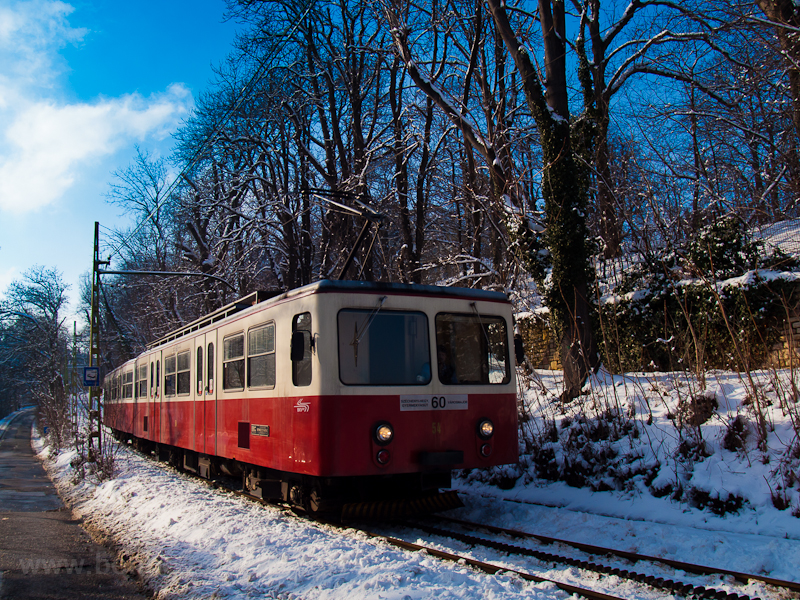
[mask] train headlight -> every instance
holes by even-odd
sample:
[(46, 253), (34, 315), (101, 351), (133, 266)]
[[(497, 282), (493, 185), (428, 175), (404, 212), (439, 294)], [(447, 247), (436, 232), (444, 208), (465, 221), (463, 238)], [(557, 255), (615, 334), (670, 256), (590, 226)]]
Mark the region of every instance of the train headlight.
[(488, 439), (492, 437), (494, 431), (494, 427), (492, 421), (488, 419), (484, 419), (479, 422), (477, 431), (479, 436), (484, 439)]
[(380, 445), (387, 445), (392, 441), (394, 434), (392, 426), (388, 423), (383, 422), (377, 425), (374, 431), (374, 435), (376, 442)]

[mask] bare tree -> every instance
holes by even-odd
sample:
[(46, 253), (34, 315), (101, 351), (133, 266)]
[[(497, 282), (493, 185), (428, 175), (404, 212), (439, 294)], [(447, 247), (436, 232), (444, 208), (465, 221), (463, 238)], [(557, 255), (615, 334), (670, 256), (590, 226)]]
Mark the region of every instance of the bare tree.
[[(578, 161), (572, 143), (567, 84), (564, 8), (563, 3), (540, 3), (539, 7), (546, 73), (544, 90), (529, 54), (512, 29), (504, 4), (488, 0), (487, 4), (496, 29), (497, 41), (501, 41), (513, 61), (527, 105), (539, 131), (543, 162), (542, 187), (547, 221), (546, 240), (551, 255), (553, 285), (548, 294), (548, 304), (563, 332), (562, 360), (565, 368), (565, 398), (572, 398), (578, 395), (589, 369), (598, 362), (591, 324), (589, 249), (589, 236), (585, 218), (588, 184), (587, 174)], [(508, 139), (502, 107), (506, 100), (503, 93), (493, 94), (486, 81), (487, 70), (477, 57), (468, 63), (481, 80), (484, 132), (477, 122), (466, 114), (466, 103), (459, 109), (446, 95), (418, 66), (409, 42), (414, 33), (410, 31), (399, 3), (384, 5), (384, 11), (391, 25), (397, 51), (415, 84), (437, 104), (459, 130), (468, 145), (479, 152), (490, 175), (493, 204), (507, 214), (504, 199), (510, 200), (511, 214), (533, 208), (525, 199), (515, 176), (516, 166), (508, 149)], [(483, 45), (480, 36), (473, 36), (474, 45), (470, 56), (480, 57)], [(496, 59), (494, 72), (504, 73), (503, 59)], [(520, 222), (509, 215), (507, 222), (513, 232)], [(480, 22), (481, 4), (475, 7), (474, 20)], [(500, 76), (504, 85), (508, 78)], [(523, 247), (523, 253), (532, 251)]]
[(566, 69), (566, 45), (565, 8), (563, 2), (540, 0), (539, 15), (543, 40), (545, 72), (544, 90), (529, 54), (512, 29), (505, 6), (498, 0), (488, 0), (494, 21), (522, 79), (528, 107), (535, 119), (541, 136), (544, 168), (542, 176), (547, 220), (546, 236), (551, 254), (553, 287), (548, 294), (548, 304), (562, 330), (562, 359), (565, 383), (564, 399), (577, 398), (590, 369), (600, 364), (591, 321), (591, 284), (593, 279), (589, 268), (590, 242), (586, 219), (588, 183), (585, 171), (578, 162), (579, 155), (586, 153), (586, 148), (573, 148), (572, 143), (573, 127), (582, 128), (580, 120), (571, 128)]
[[(785, 62), (785, 67), (788, 78), (793, 108), (792, 114), (796, 138), (800, 138), (800, 6), (791, 0), (756, 0), (756, 4), (762, 10), (779, 41), (782, 55)], [(750, 17), (756, 19), (755, 15)]]
[[(138, 214), (137, 229), (120, 233), (115, 242), (125, 265), (200, 272), (225, 278), (240, 295), (256, 289), (290, 289), (318, 278), (337, 277), (362, 223), (340, 207), (356, 198), (387, 215), (371, 253), (359, 252), (351, 277), (362, 270), (366, 278), (512, 289), (516, 282), (535, 274), (561, 333), (567, 399), (576, 396), (598, 357), (592, 328), (595, 238), (602, 239), (603, 269), (613, 268), (625, 244), (651, 257), (699, 228), (707, 214), (733, 209), (767, 221), (796, 209), (797, 139), (789, 110), (791, 60), (780, 54), (780, 31), (792, 33), (791, 17), (764, 16), (753, 5), (636, 0), (623, 4), (589, 0), (543, 0), (531, 6), (491, 0), (448, 0), (416, 5), (388, 0), (373, 6), (360, 0), (228, 0), (229, 13), (245, 26), (233, 52), (218, 70), (217, 80), (198, 102), (196, 114), (180, 132), (176, 164), (184, 170), (181, 182), (166, 196), (165, 165), (142, 154), (132, 168), (120, 174), (111, 197)], [(148, 338), (224, 303), (231, 292), (211, 280), (117, 280), (105, 284), (109, 323), (136, 340), (129, 324), (140, 315)], [(152, 289), (133, 289), (145, 281)]]
[[(664, 194), (659, 200), (678, 239), (692, 235), (711, 218), (734, 211), (751, 224), (771, 222), (795, 211), (800, 169), (797, 154), (798, 140), (792, 124), (791, 97), (780, 48), (769, 25), (751, 18), (752, 6), (721, 3), (704, 6), (716, 19), (712, 37), (687, 43), (660, 68), (675, 73), (671, 86), (664, 81), (637, 99), (629, 100), (631, 108), (625, 122), (633, 124), (638, 147), (650, 155), (639, 163), (651, 180), (678, 200), (670, 203)], [(675, 196), (679, 189), (683, 197)]]
[(3, 331), (0, 364), (5, 367), (14, 365), (15, 369), (5, 369), (5, 375), (14, 380), (14, 387), (28, 390), (37, 403), (52, 432), (52, 439), (57, 448), (62, 445), (68, 423), (66, 398), (60, 373), (66, 353), (66, 332), (63, 327), (67, 298), (68, 285), (64, 284), (58, 271), (40, 266), (35, 266), (25, 272), (20, 279), (12, 282), (6, 291), (6, 297), (0, 304), (0, 327)]

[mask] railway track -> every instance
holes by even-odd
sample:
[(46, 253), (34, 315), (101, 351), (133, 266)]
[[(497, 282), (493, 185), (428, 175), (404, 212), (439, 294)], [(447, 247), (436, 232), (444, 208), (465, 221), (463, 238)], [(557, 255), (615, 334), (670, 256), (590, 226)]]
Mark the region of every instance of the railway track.
[[(396, 525), (421, 531), (429, 535), (455, 540), (473, 547), (479, 546), (501, 552), (509, 556), (530, 557), (542, 562), (574, 568), (598, 578), (613, 576), (640, 584), (643, 592), (648, 588), (661, 595), (668, 594), (691, 599), (724, 600), (760, 600), (758, 597), (728, 592), (711, 587), (694, 585), (675, 578), (656, 577), (630, 568), (624, 568), (509, 543), (499, 538), (534, 540), (540, 544), (566, 546), (594, 556), (612, 556), (634, 563), (661, 563), (677, 570), (700, 575), (718, 575), (730, 577), (743, 584), (755, 580), (796, 594), (800, 593), (800, 584), (758, 575), (715, 568), (559, 539), (541, 535), (470, 522), (439, 515), (415, 521), (393, 521)], [(443, 550), (432, 545), (415, 543), (376, 531), (370, 524), (354, 522), (345, 523), (305, 516), (309, 521), (343, 531), (354, 530), (393, 546), (413, 552), (423, 551), (439, 559), (463, 564), (488, 574), (504, 573), (513, 574), (526, 581), (551, 583), (560, 590), (592, 600), (623, 600), (617, 596), (506, 566)], [(217, 489), (271, 507), (277, 505), (235, 487), (232, 483), (221, 480), (209, 480), (188, 472), (183, 472)], [(482, 531), (498, 537), (489, 539), (474, 534)]]
[[(563, 545), (591, 555), (620, 558), (631, 563), (659, 563), (677, 570), (699, 575), (718, 575), (731, 578), (743, 584), (754, 580), (797, 594), (800, 590), (800, 584), (759, 575), (716, 568), (575, 542), (482, 524), (467, 522), (437, 515), (421, 521), (409, 521), (397, 524), (422, 531), (429, 535), (455, 540), (474, 547), (479, 546), (490, 548), (510, 556), (530, 557), (544, 563), (561, 564), (602, 576), (614, 576), (643, 584), (661, 592), (688, 598), (702, 598), (724, 600), (757, 599), (753, 596), (733, 593), (707, 586), (702, 586), (680, 581), (676, 575), (672, 578), (658, 577), (634, 568), (615, 566), (598, 561), (575, 557), (518, 545), (501, 540), (500, 537), (530, 540), (546, 545)], [(485, 531), (499, 537), (488, 539), (474, 534), (479, 531)], [(442, 527), (442, 522), (452, 527)]]
[[(508, 568), (454, 553), (449, 553), (433, 547), (409, 542), (398, 538), (378, 533), (366, 527), (360, 527), (319, 518), (305, 517), (311, 522), (324, 525), (342, 531), (354, 530), (364, 534), (371, 538), (408, 551), (417, 552), (424, 551), (430, 555), (443, 560), (467, 565), (482, 572), (493, 575), (500, 572), (514, 574), (524, 580), (538, 583), (547, 582), (554, 584), (557, 588), (570, 594), (574, 594), (592, 600), (624, 600), (619, 597), (574, 585), (539, 576), (523, 571)], [(275, 507), (275, 504), (236, 488), (228, 486), (223, 482), (212, 480), (207, 480), (190, 473), (186, 474), (205, 482), (212, 487), (261, 504), (267, 506)], [(287, 514), (292, 511), (286, 509)]]
[[(657, 562), (692, 574), (729, 576), (742, 583), (756, 580), (791, 591), (800, 592), (800, 584), (757, 575), (720, 569), (569, 541), (435, 515), (422, 521), (399, 521), (398, 525), (422, 531), (430, 535), (451, 539), (473, 546), (481, 546), (502, 552), (510, 556), (532, 557), (541, 562), (564, 565), (601, 577), (614, 576), (634, 582), (648, 588), (686, 598), (714, 600), (761, 600), (754, 596), (732, 593), (706, 586), (699, 586), (677, 580), (657, 577), (638, 571), (524, 547), (493, 539), (488, 539), (451, 528), (445, 528), (434, 523), (444, 523), (475, 532), (482, 530), (494, 535), (522, 539), (532, 539), (547, 545), (556, 544), (568, 546), (593, 555), (614, 556), (632, 562)], [(526, 581), (551, 583), (560, 590), (592, 600), (622, 600), (618, 596), (528, 572), (454, 553), (429, 545), (416, 543), (378, 532), (367, 524), (337, 522), (323, 519), (307, 517), (310, 521), (344, 531), (354, 530), (398, 548), (414, 552), (422, 551), (439, 559), (467, 565), (475, 569), (492, 575), (500, 572), (513, 574)], [(219, 482), (210, 481), (211, 486), (274, 508), (272, 503)]]
[(800, 583), (768, 577), (762, 575), (746, 573), (694, 564), (660, 557), (656, 557), (583, 543), (570, 541), (543, 535), (524, 532), (482, 524), (473, 523), (443, 516), (435, 516), (436, 520), (476, 531), (483, 529), (492, 533), (522, 539), (533, 539), (545, 545), (557, 544), (570, 547), (596, 556), (615, 556), (635, 563), (641, 561), (653, 563), (660, 563), (676, 569), (700, 575), (710, 575), (719, 574), (731, 577), (745, 585), (752, 580), (760, 581), (769, 585), (800, 593)]

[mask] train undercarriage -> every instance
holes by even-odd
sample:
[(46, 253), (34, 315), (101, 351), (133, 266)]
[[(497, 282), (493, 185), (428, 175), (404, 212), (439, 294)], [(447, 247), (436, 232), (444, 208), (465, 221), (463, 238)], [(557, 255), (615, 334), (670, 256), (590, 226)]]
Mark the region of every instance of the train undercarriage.
[(119, 430), (111, 430), (117, 440), (130, 445), (143, 454), (153, 456), (160, 461), (168, 463), (177, 470), (190, 472), (204, 479), (213, 480), (223, 477), (239, 481), (244, 492), (266, 501), (285, 504), (295, 510), (326, 518), (388, 518), (431, 513), (463, 506), (455, 492), (440, 493), (439, 489), (451, 487), (451, 470), (443, 470), (375, 476), (321, 477), (280, 471), (231, 459), (206, 454), (137, 437)]

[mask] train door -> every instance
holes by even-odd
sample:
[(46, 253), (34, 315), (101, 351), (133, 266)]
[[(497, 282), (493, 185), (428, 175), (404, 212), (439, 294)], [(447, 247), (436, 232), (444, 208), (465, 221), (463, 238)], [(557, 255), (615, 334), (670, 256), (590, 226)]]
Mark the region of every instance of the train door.
[[(168, 410), (167, 395), (170, 394), (174, 402), (175, 387), (173, 382), (171, 390), (167, 385), (168, 382), (166, 377), (168, 370), (170, 356), (161, 351), (160, 353), (160, 368), (157, 362), (157, 374), (159, 375), (160, 391), (157, 405), (158, 419), (158, 434), (157, 441), (164, 443), (169, 443), (168, 434)], [(175, 366), (175, 355), (173, 348), (171, 357), (172, 359), (172, 369), (174, 372)]]
[(217, 398), (217, 365), (217, 357), (219, 350), (217, 346), (216, 330), (207, 333), (204, 337), (205, 349), (204, 353), (205, 357), (204, 389), (205, 395), (203, 404), (204, 410), (204, 420), (203, 452), (212, 455), (217, 455), (217, 419), (218, 415)]
[(142, 438), (153, 440), (153, 406), (155, 390), (155, 355), (149, 354), (147, 357), (147, 394), (144, 401), (144, 405), (141, 417)]
[(149, 421), (150, 432), (149, 439), (157, 442), (160, 441), (160, 404), (162, 393), (161, 352), (159, 351), (151, 355), (151, 397)]
[(193, 348), (194, 371), (193, 392), (193, 424), (191, 438), (191, 448), (198, 452), (205, 453), (204, 439), (205, 425), (205, 411), (204, 407), (205, 397), (205, 373), (206, 369), (205, 352), (205, 336), (200, 335), (194, 339)]
[(141, 367), (144, 363), (146, 359), (139, 358), (134, 364), (133, 399), (132, 412), (130, 416), (131, 419), (128, 431), (129, 431), (135, 435), (139, 434), (137, 426), (140, 419), (140, 403), (146, 400), (146, 398), (142, 398), (140, 392), (140, 375)]

